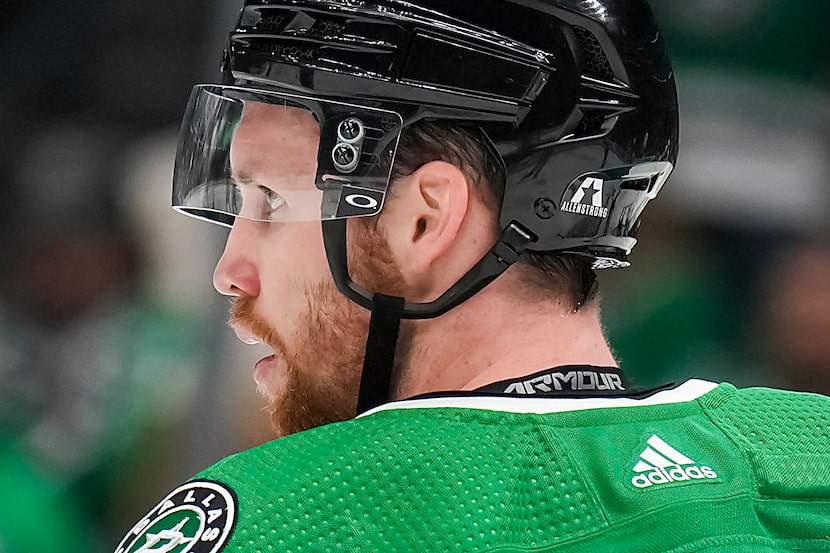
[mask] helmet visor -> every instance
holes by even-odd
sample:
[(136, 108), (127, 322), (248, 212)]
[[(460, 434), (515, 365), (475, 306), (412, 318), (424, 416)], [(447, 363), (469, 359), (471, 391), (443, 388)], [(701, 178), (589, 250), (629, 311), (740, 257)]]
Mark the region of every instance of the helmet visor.
[(198, 85), (193, 89), (181, 128), (174, 171), (172, 206), (180, 212), (231, 227), (236, 217), (268, 222), (311, 221), (374, 215), (382, 208), (403, 119), (396, 112), (284, 93), (232, 86)]

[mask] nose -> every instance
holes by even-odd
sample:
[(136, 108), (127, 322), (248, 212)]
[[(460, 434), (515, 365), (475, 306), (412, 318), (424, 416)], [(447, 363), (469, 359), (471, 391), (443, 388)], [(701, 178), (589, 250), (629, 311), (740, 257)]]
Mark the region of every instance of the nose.
[(244, 295), (255, 297), (259, 295), (260, 287), (256, 262), (256, 253), (254, 236), (251, 235), (250, 222), (237, 217), (228, 237), (223, 254), (217, 264), (213, 276), (213, 283), (216, 290), (223, 295), (234, 297)]

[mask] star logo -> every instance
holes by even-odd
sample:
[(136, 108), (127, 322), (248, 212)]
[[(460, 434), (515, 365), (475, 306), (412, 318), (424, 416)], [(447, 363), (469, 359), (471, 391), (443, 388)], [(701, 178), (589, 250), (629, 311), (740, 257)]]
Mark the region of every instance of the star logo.
[(140, 549), (136, 550), (136, 553), (168, 553), (181, 544), (187, 544), (195, 538), (186, 538), (181, 531), (182, 527), (191, 519), (184, 517), (174, 528), (167, 530), (163, 530), (157, 533), (152, 533), (148, 532), (145, 534), (146, 542)]
[(608, 216), (609, 209), (604, 204), (604, 187), (605, 183), (604, 179), (599, 176), (583, 175), (572, 182), (567, 191), (561, 207), (562, 211), (582, 215), (600, 218), (604, 218)]
[(218, 482), (203, 480), (197, 480), (186, 483), (175, 490), (165, 498), (140, 521), (136, 524), (118, 546), (115, 553), (218, 553), (227, 542), (232, 534), (237, 514), (237, 505), (236, 496), (230, 488)]

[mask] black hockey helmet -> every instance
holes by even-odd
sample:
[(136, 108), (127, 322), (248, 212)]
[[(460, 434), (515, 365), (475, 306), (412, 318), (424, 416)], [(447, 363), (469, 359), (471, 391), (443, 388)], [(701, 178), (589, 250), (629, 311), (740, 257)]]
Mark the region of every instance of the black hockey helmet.
[[(678, 139), (677, 102), (673, 75), (660, 32), (645, 0), (246, 0), (222, 61), (226, 88), (218, 94), (238, 98), (253, 94), (260, 100), (271, 95), (314, 112), (321, 126), (316, 186), (323, 192), (320, 210), (329, 262), (335, 282), (344, 294), (365, 307), (373, 308), (373, 295), (350, 280), (346, 260), (345, 217), (376, 214), (381, 207), (400, 130), (424, 117), (476, 123), (506, 168), (505, 191), (500, 213), (501, 238), (484, 259), (440, 298), (430, 304), (401, 304), (403, 318), (424, 318), (440, 315), (477, 292), (512, 264), (523, 250), (568, 252), (590, 257), (595, 268), (627, 266), (643, 207), (657, 194), (676, 162)], [(174, 205), (183, 211), (229, 225), (242, 209), (215, 204), (217, 194), (192, 193), (199, 185), (193, 161), (201, 155), (185, 145), (195, 128), (183, 126), (174, 185)], [(227, 111), (193, 93), (190, 110)], [(367, 143), (355, 149), (352, 137), (358, 135)], [(214, 131), (211, 140), (225, 140)]]

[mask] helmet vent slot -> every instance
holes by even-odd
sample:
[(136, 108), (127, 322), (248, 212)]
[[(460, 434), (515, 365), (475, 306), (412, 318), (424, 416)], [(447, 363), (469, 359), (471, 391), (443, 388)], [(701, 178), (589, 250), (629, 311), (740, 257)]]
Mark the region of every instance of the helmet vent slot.
[(332, 19), (318, 19), (311, 28), (311, 33), (316, 35), (329, 36), (341, 36), (346, 26), (344, 22)]
[(583, 74), (586, 76), (608, 81), (613, 81), (614, 76), (609, 61), (596, 36), (586, 29), (574, 25), (573, 29), (576, 39), (583, 58)]
[(643, 177), (643, 178), (636, 179), (624, 181), (619, 185), (621, 189), (631, 190), (644, 192), (645, 191), (651, 191), (652, 186), (655, 180), (654, 178)]
[(342, 35), (346, 27), (346, 22), (332, 18), (315, 18), (304, 12), (269, 12), (261, 13), (259, 18), (249, 26), (251, 31), (277, 34), (286, 33), (308, 34), (327, 37), (334, 37)]
[(315, 60), (319, 58), (321, 47), (295, 43), (281, 43), (264, 40), (251, 40), (251, 46), (252, 50), (274, 56), (280, 58), (294, 60)]
[(253, 30), (258, 31), (263, 31), (276, 33), (282, 31), (288, 18), (285, 13), (271, 13), (267, 15), (263, 15), (261, 19), (254, 25)]
[(605, 131), (604, 127), (606, 118), (604, 114), (597, 112), (592, 113), (585, 113), (578, 125), (574, 130), (574, 138), (581, 138), (603, 134)]

